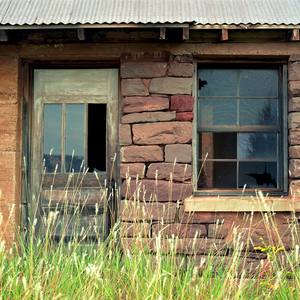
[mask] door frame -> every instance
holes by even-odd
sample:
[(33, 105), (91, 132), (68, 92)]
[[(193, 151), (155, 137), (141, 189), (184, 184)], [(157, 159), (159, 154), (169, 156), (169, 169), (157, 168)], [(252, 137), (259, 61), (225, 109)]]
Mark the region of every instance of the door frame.
[(115, 135), (108, 148), (111, 151), (106, 154), (109, 160), (113, 153), (116, 154), (114, 163), (111, 168), (107, 170), (111, 181), (108, 186), (109, 186), (114, 197), (111, 196), (108, 213), (108, 231), (116, 221), (118, 204), (117, 202), (119, 193), (118, 189), (120, 181), (119, 160), (119, 137), (120, 101), (120, 61), (86, 61), (82, 60), (78, 61), (70, 60), (22, 60), (22, 83), (21, 87), (22, 109), (22, 170), (21, 193), (22, 204), (21, 211), (21, 225), (25, 232), (35, 218), (35, 212), (38, 208), (38, 199), (34, 202), (32, 199), (33, 192), (32, 177), (32, 171), (34, 164), (32, 160), (33, 154), (33, 126), (34, 119), (33, 117), (35, 104), (33, 91), (34, 87), (34, 69), (116, 69), (118, 72), (117, 81), (117, 91), (115, 95), (118, 109), (112, 111), (107, 105), (107, 120), (110, 119), (110, 123), (116, 125), (111, 134)]

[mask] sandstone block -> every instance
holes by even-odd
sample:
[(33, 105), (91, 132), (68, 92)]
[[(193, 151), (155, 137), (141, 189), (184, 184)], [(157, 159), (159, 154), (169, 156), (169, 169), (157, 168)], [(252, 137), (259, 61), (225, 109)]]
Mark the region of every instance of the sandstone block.
[(125, 62), (121, 64), (120, 72), (121, 70), (121, 77), (124, 78), (145, 78), (162, 77), (166, 75), (167, 69), (167, 63), (165, 62)]
[(123, 79), (121, 82), (121, 91), (123, 96), (145, 96), (149, 95), (149, 93), (148, 89), (145, 84), (141, 79)]
[(121, 148), (121, 161), (124, 162), (150, 162), (163, 161), (163, 151), (161, 147), (157, 146), (127, 146)]
[(183, 224), (179, 223), (169, 224), (163, 224), (159, 222), (159, 223), (152, 225), (152, 234), (157, 237), (158, 233), (161, 237), (167, 237), (171, 238), (172, 236), (182, 238), (195, 238), (204, 237), (207, 235), (207, 231), (205, 226), (200, 224)]
[(175, 56), (174, 60), (175, 62), (186, 63), (191, 63), (193, 62), (193, 58), (192, 54), (182, 54), (184, 55), (179, 55)]
[(176, 112), (172, 111), (161, 112), (157, 111), (159, 112), (147, 112), (128, 114), (123, 116), (122, 119), (122, 123), (140, 123), (168, 121), (172, 121), (175, 120), (176, 116)]
[(293, 146), (289, 147), (289, 157), (292, 158), (300, 158), (300, 146)]
[(156, 202), (148, 203), (141, 202), (137, 201), (130, 201), (122, 200), (120, 203), (120, 217), (122, 221), (137, 221), (141, 220), (154, 221), (159, 221), (163, 220), (166, 222), (170, 222), (174, 221), (176, 212), (176, 204), (171, 202), (165, 204)]
[(227, 223), (223, 224), (209, 224), (208, 227), (208, 238), (226, 238), (226, 237), (232, 229), (233, 227), (229, 226), (231, 225)]
[(144, 179), (139, 182), (133, 181), (124, 181), (122, 185), (121, 192), (122, 197), (129, 199), (137, 199), (141, 201), (156, 201), (165, 202), (172, 201), (174, 202), (185, 199), (187, 197), (191, 196), (193, 190), (191, 184), (179, 183), (173, 182), (173, 183), (166, 181), (160, 180), (156, 180)]
[(17, 136), (17, 132), (15, 131), (11, 131), (7, 132), (3, 131), (0, 130), (0, 142), (1, 140), (0, 147), (0, 151), (16, 151), (17, 147), (17, 139), (16, 141)]
[(296, 96), (300, 96), (300, 81), (290, 81), (289, 84), (289, 90), (291, 95)]
[(293, 130), (298, 129), (296, 128), (300, 128), (300, 112), (292, 112), (294, 113), (290, 113), (288, 117), (288, 127)]
[(150, 224), (145, 222), (137, 223), (138, 222), (131, 223), (125, 222), (121, 222), (120, 227), (120, 236), (123, 237), (149, 237), (151, 232), (151, 226)]
[(193, 111), (194, 101), (194, 97), (189, 95), (173, 95), (175, 96), (171, 96), (171, 98), (170, 109), (179, 112), (191, 112)]
[(151, 80), (150, 87), (149, 86), (150, 93), (163, 94), (172, 94), (170, 95), (179, 94), (191, 94), (192, 90), (192, 78), (181, 78), (169, 77), (165, 77), (163, 78), (155, 78)]
[(193, 112), (177, 112), (176, 115), (176, 120), (179, 121), (193, 121), (193, 116), (194, 116)]
[(289, 133), (289, 144), (292, 145), (300, 145), (300, 130), (290, 130)]
[(147, 173), (147, 178), (156, 179), (154, 178), (161, 179), (167, 179), (167, 180), (171, 179), (175, 181), (186, 181), (191, 179), (192, 175), (192, 169), (191, 165), (183, 164), (165, 163), (153, 163), (149, 165)]
[(181, 163), (191, 163), (192, 159), (192, 146), (189, 144), (172, 144), (170, 145), (166, 145), (165, 148), (165, 161), (168, 162), (174, 162), (176, 159), (176, 162)]
[(289, 110), (290, 112), (294, 111), (298, 112), (296, 111), (300, 111), (300, 97), (291, 97), (293, 98), (289, 99)]
[(128, 125), (120, 124), (119, 127), (119, 141), (120, 145), (128, 145), (132, 144), (131, 127), (132, 126)]
[(133, 125), (133, 139), (135, 144), (164, 144), (183, 143), (187, 143), (191, 142), (192, 138), (192, 124), (189, 122), (160, 122), (156, 123), (136, 124)]
[[(220, 254), (222, 251), (226, 251), (226, 245), (224, 241), (220, 239), (194, 238), (180, 238), (175, 240), (173, 239), (162, 239), (160, 242), (161, 248), (161, 252), (168, 253), (172, 252), (178, 254), (186, 254), (190, 255), (201, 254), (216, 253)], [(157, 243), (157, 240), (153, 241)]]
[(121, 178), (125, 178), (129, 177), (134, 178), (144, 178), (145, 169), (146, 167), (144, 163), (121, 163), (120, 166), (120, 172)]
[(15, 93), (7, 94), (0, 94), (0, 104), (17, 104), (18, 102), (18, 98), (15, 90)]
[(1, 64), (0, 73), (0, 78), (1, 82), (0, 89), (0, 94), (10, 95), (13, 94), (15, 95), (17, 90), (18, 90), (18, 67), (19, 61), (18, 63), (18, 58), (5, 56), (1, 56), (0, 59), (0, 66)]
[(8, 104), (2, 105), (0, 101), (0, 130), (3, 131), (14, 131), (17, 129), (18, 109), (18, 105), (16, 104)]
[(291, 195), (296, 195), (294, 194), (299, 195), (300, 193), (300, 180), (291, 180), (289, 184), (290, 189), (291, 193)]
[(294, 81), (300, 80), (300, 62), (292, 62), (294, 63), (290, 63), (289, 66), (288, 70), (289, 72), (289, 80)]
[(300, 176), (300, 159), (291, 159), (289, 162), (289, 173), (290, 177), (295, 178), (299, 178)]
[(169, 108), (169, 99), (166, 97), (156, 96), (152, 96), (154, 97), (128, 97), (124, 98), (122, 104), (124, 114), (125, 113), (143, 112), (146, 111), (157, 111), (164, 110)]
[(194, 72), (194, 65), (191, 63), (182, 63), (174, 61), (175, 62), (170, 63), (168, 72), (168, 76), (183, 77), (192, 77)]

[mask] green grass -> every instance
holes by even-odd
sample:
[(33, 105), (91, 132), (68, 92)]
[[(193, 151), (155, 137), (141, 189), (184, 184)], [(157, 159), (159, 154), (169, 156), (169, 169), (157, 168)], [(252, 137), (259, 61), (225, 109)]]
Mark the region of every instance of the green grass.
[(42, 239), (34, 237), (33, 233), (29, 233), (29, 239), (26, 244), (21, 237), (18, 246), (8, 251), (4, 250), (4, 243), (1, 244), (0, 259), (0, 277), (1, 299), (300, 299), (300, 292), (299, 246), (289, 252), (272, 248), (260, 249), (268, 254), (268, 262), (260, 265), (248, 272), (246, 257), (238, 246), (231, 256), (223, 256), (219, 253), (199, 257), (176, 255), (175, 251), (165, 254), (158, 248), (156, 253), (150, 253), (147, 248), (137, 247), (123, 251), (118, 240), (118, 225), (105, 243), (82, 244), (75, 239), (67, 243), (61, 241), (54, 243), (48, 238)]

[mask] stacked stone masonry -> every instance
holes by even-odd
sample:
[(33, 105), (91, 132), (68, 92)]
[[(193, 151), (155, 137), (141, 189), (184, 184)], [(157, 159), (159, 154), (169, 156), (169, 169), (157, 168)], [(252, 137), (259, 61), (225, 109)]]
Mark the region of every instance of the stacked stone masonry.
[[(286, 249), (292, 248), (295, 243), (292, 238), (291, 227), (298, 234), (299, 226), (295, 224), (295, 219), (291, 213), (279, 213), (266, 216), (261, 214), (198, 212), (191, 214), (184, 212), (183, 200), (192, 194), (192, 125), (194, 113), (193, 80), (194, 73), (193, 58), (188, 55), (171, 57), (165, 61), (134, 59), (121, 62), (122, 111), (120, 128), (121, 152), (121, 175), (122, 179), (120, 212), (122, 244), (126, 248), (136, 243), (136, 237), (142, 238), (142, 242), (155, 252), (156, 237), (162, 238), (162, 245), (168, 251), (169, 239), (173, 237), (179, 237), (178, 252), (188, 254), (207, 254), (211, 249), (227, 250), (234, 246), (234, 240), (238, 233), (249, 249), (249, 258), (262, 258), (263, 254), (253, 251), (256, 246), (262, 247), (272, 244), (277, 246), (284, 245)], [(288, 119), (289, 133), (289, 177), (291, 196), (300, 188), (300, 61), (290, 60), (289, 65), (289, 115)], [(273, 231), (275, 221), (278, 232)], [(249, 246), (245, 239), (251, 237)]]

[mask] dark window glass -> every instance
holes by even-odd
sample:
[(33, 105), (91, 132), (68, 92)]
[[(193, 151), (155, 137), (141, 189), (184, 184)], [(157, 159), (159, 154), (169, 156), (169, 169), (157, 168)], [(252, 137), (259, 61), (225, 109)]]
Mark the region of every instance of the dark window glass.
[(242, 188), (245, 184), (247, 188), (277, 188), (277, 162), (241, 162), (239, 165), (239, 187)]
[(102, 104), (89, 104), (88, 107), (88, 166), (89, 172), (98, 171), (106, 171), (106, 105)]
[(62, 106), (59, 104), (44, 104), (44, 129), (43, 156), (45, 163), (46, 172), (53, 173), (57, 167), (57, 172), (61, 172), (61, 129), (62, 131), (61, 122)]
[(214, 188), (231, 189), (237, 187), (236, 178), (236, 163), (232, 162), (224, 162), (204, 161), (200, 161), (201, 166), (200, 170), (201, 170), (199, 181), (199, 188)]
[(233, 69), (232, 70), (228, 69), (207, 69), (201, 71), (200, 78), (202, 81), (203, 88), (201, 90), (201, 96), (237, 96), (238, 72), (237, 70)]

